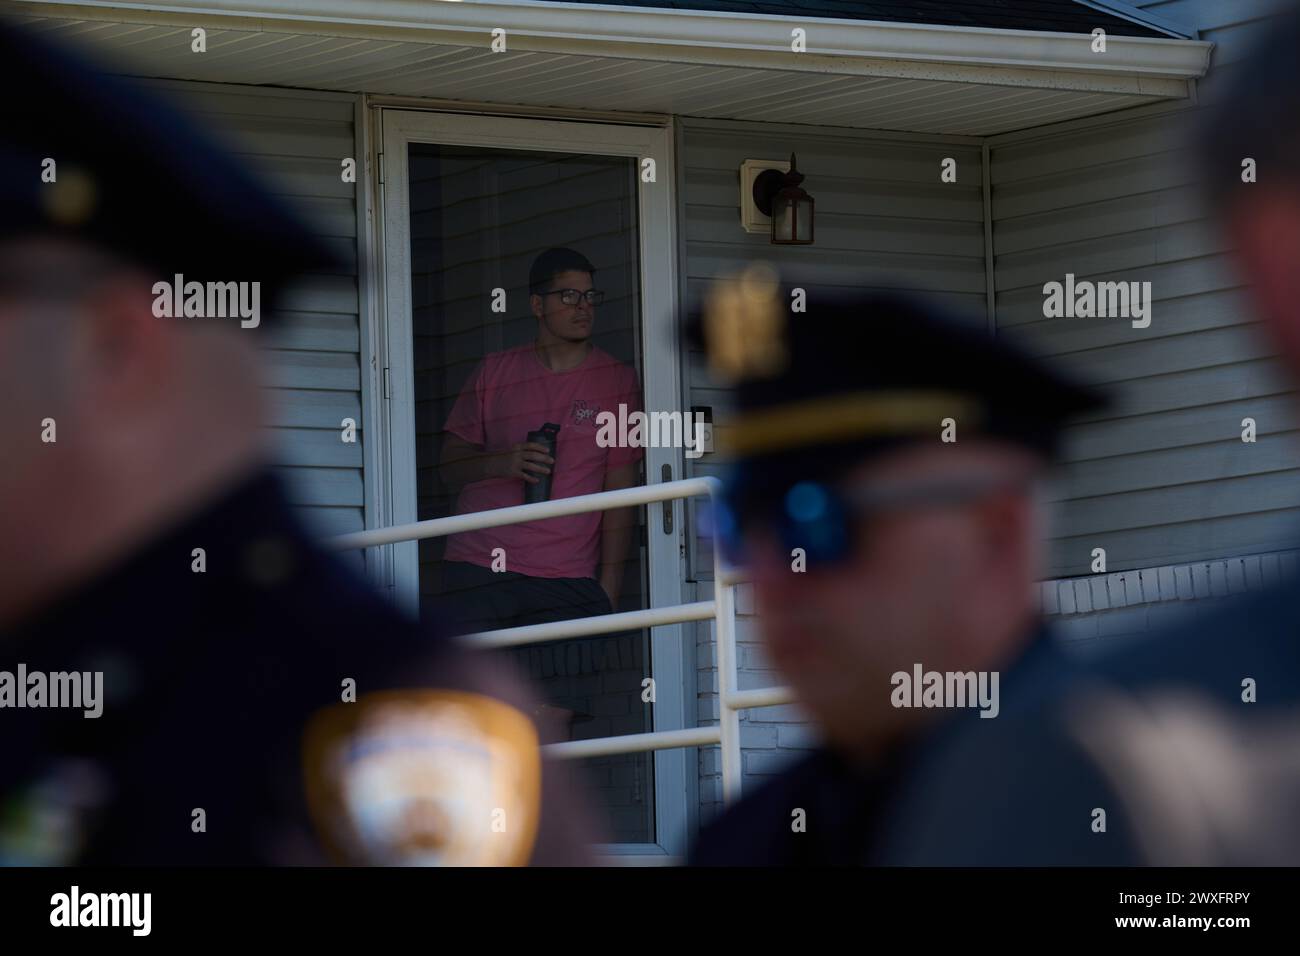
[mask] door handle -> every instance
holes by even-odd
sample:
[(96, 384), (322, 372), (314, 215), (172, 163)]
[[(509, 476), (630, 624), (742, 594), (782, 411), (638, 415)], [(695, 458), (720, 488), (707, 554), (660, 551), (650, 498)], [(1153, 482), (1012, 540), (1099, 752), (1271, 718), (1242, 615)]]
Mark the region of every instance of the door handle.
[[(673, 509), (674, 499), (669, 499), (661, 502), (663, 530), (665, 534), (670, 535), (673, 533)], [(670, 464), (663, 464), (661, 471), (661, 478), (664, 483), (672, 482), (672, 469)]]

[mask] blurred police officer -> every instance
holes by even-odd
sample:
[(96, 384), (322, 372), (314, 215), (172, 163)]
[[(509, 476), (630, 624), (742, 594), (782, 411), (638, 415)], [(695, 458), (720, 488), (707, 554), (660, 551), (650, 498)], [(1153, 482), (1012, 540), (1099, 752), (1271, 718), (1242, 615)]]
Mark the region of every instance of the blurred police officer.
[(716, 285), (691, 325), (705, 344), (713, 375), (735, 388), (736, 412), (719, 434), (733, 456), (716, 527), (727, 557), (752, 575), (758, 624), (768, 655), (817, 725), (822, 745), (730, 808), (702, 833), (691, 860), (700, 865), (869, 863), (879, 843), (880, 813), (918, 755), (959, 722), (986, 722), (1031, 693), (1043, 692), (1064, 665), (1042, 633), (1034, 599), (1043, 536), (1035, 490), (1054, 454), (1063, 421), (1094, 406), (1096, 397), (988, 333), (984, 318), (952, 314), (927, 300), (892, 292), (828, 293), (758, 265)]
[[(1060, 699), (995, 726), (970, 728), (929, 757), (899, 801), (886, 861), (921, 865), (1300, 865), (1300, 642), (1300, 581), (1292, 576), (1273, 587), (1227, 604), (1193, 623), (1117, 645), (1059, 689)], [(1254, 308), (1292, 376), (1300, 377), (1300, 51), (1300, 6), (1273, 20), (1263, 45), (1235, 66), (1227, 88), (1206, 88), (1214, 104), (1200, 121), (1199, 151), (1209, 195), (1230, 238)], [(1255, 162), (1258, 179), (1246, 174), (1247, 157)]]
[(224, 151), (163, 104), (32, 37), (0, 25), (0, 79), (7, 90), (0, 154), (0, 375), (7, 399), (0, 427), (0, 795), (0, 862), (27, 864), (304, 863), (333, 858), (352, 862), (497, 863), (581, 861), (589, 839), (576, 796), (550, 766), (542, 770), (529, 697), (480, 657), (416, 628), (310, 542), (268, 466), (257, 338), (274, 317), (255, 310), (203, 316), (205, 296), (176, 312), (156, 285), (221, 282), (260, 290), (260, 311), (270, 313), (293, 274), (337, 269), (332, 255)]

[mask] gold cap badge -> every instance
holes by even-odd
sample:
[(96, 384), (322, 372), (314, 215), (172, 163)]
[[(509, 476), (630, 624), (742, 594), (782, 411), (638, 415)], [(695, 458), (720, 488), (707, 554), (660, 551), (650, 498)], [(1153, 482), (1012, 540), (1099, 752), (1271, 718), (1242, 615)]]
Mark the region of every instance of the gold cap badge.
[(704, 312), (704, 327), (710, 370), (715, 378), (727, 384), (733, 384), (745, 378), (774, 376), (786, 369), (789, 359), (786, 341), (786, 305), (780, 301), (776, 271), (768, 264), (761, 262), (749, 265), (742, 273), (724, 278), (712, 287), (706, 297)]

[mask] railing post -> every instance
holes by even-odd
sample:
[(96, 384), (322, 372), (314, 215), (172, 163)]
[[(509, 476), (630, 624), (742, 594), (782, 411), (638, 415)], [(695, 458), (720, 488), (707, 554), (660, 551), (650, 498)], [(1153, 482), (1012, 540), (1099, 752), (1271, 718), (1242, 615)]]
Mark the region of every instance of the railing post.
[(722, 791), (724, 805), (729, 805), (739, 798), (742, 780), (742, 756), (740, 742), (739, 711), (730, 705), (738, 681), (735, 633), (735, 595), (734, 586), (724, 569), (716, 536), (714, 546), (714, 594), (716, 610), (715, 627), (719, 696), (720, 744)]

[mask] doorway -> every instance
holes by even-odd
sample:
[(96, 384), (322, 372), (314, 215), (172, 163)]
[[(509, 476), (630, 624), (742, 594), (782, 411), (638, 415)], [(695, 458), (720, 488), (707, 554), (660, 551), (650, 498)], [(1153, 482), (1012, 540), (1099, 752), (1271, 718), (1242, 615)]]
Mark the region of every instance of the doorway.
[[(469, 402), (482, 368), (511, 368), (505, 357), (531, 355), (540, 320), (533, 314), (534, 264), (550, 249), (575, 251), (592, 266), (591, 287), (601, 293), (589, 334), (593, 353), (608, 359), (636, 381), (645, 409), (675, 409), (680, 396), (672, 309), (675, 286), (669, 130), (663, 128), (388, 110), (382, 114), (381, 177), (384, 244), (384, 315), (374, 352), (385, 377), (384, 441), (390, 469), (392, 525), (465, 512), (464, 486), (451, 480), (442, 460), (456, 403)], [(688, 727), (686, 678), (694, 643), (680, 625), (535, 644), (493, 652), (507, 658), (575, 740)], [(675, 750), (585, 759), (581, 773), (604, 816), (612, 853), (679, 854), (685, 847), (687, 785), (695, 751)], [(682, 603), (681, 502), (665, 516), (660, 505), (636, 508), (615, 611)], [(394, 585), (408, 607), (430, 621), (454, 614), (468, 591), (463, 554), (447, 559), (448, 538), (391, 545)], [(681, 476), (681, 449), (645, 447), (635, 484)], [(525, 560), (533, 584), (559, 560), (558, 556)], [(587, 418), (588, 404), (578, 400), (573, 422)], [(499, 589), (504, 575), (486, 575), (490, 589)], [(653, 680), (653, 700), (646, 699), (647, 679)], [(552, 619), (581, 615), (557, 610)]]

